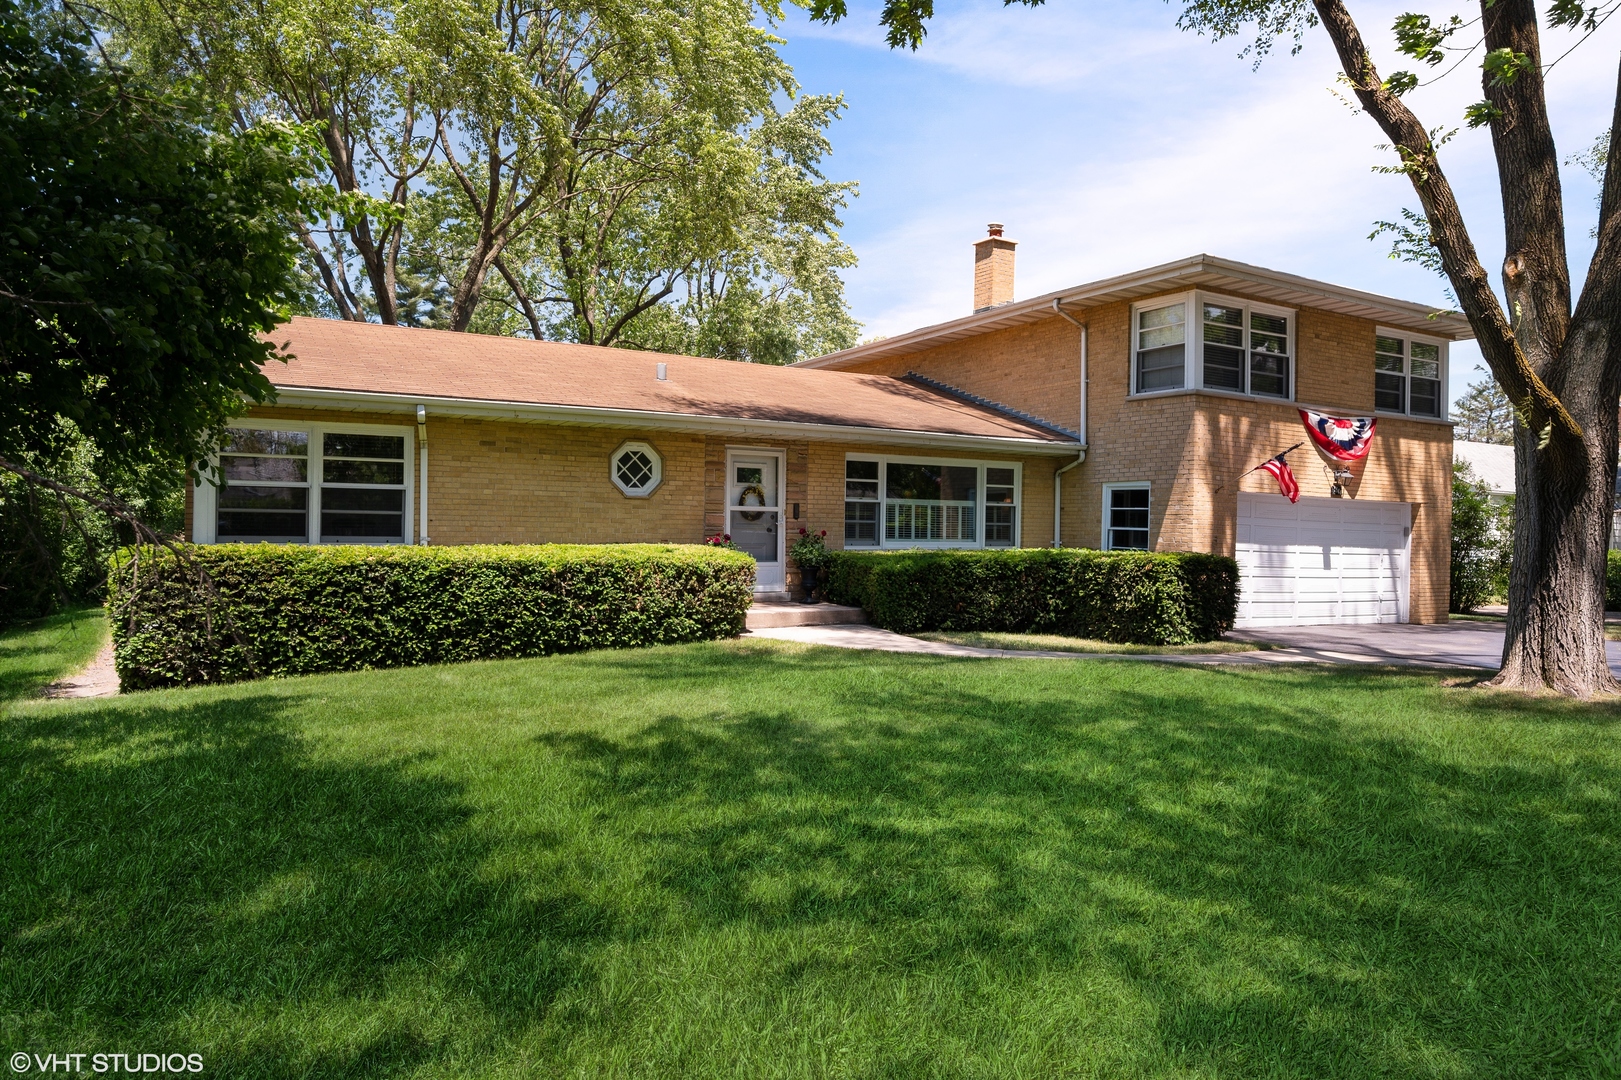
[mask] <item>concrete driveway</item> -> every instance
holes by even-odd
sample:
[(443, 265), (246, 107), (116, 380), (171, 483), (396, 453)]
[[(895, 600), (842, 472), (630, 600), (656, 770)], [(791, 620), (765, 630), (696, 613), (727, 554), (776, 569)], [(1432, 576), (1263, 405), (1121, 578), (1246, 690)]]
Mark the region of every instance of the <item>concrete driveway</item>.
[[(1383, 624), (1375, 625), (1335, 625), (1236, 630), (1229, 637), (1266, 643), (1277, 647), (1263, 655), (1272, 660), (1284, 658), (1343, 663), (1462, 667), (1496, 670), (1501, 662), (1504, 632), (1502, 623), (1456, 621), (1440, 625)], [(1611, 670), (1621, 676), (1621, 642), (1606, 643)]]

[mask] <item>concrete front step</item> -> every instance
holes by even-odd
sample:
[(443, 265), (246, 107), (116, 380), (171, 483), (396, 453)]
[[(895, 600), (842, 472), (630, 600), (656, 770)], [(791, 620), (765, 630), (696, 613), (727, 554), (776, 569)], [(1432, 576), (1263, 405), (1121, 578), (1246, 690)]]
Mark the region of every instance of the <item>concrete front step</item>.
[(861, 624), (865, 622), (864, 611), (859, 607), (825, 604), (805, 604), (756, 601), (747, 612), (747, 627), (751, 630), (787, 627), (850, 624)]

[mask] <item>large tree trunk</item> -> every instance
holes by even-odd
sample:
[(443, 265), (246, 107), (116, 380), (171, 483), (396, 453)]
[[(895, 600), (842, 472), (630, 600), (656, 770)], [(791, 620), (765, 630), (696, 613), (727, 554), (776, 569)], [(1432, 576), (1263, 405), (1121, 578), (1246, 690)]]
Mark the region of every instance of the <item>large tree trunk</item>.
[[(1499, 687), (1552, 690), (1579, 696), (1621, 689), (1608, 667), (1603, 626), (1604, 575), (1617, 453), (1617, 408), (1621, 379), (1621, 172), (1612, 153), (1605, 175), (1597, 248), (1577, 308), (1572, 312), (1557, 158), (1547, 114), (1534, 0), (1481, 0), (1487, 52), (1520, 57), (1515, 74), (1500, 77), (1483, 69), (1483, 89), (1495, 113), (1490, 122), (1500, 181), (1505, 226), (1504, 307), (1494, 295), (1428, 131), (1401, 99), (1400, 91), (1381, 79), (1343, 0), (1312, 0), (1360, 102), (1391, 139), (1405, 172), (1423, 204), (1434, 246), (1493, 375), (1516, 409), (1517, 508), (1507, 631)], [(1620, 72), (1612, 127), (1621, 126)]]
[(1539, 448), (1540, 434), (1516, 425), (1516, 488), (1514, 552), (1510, 575), (1507, 623), (1502, 668), (1491, 684), (1499, 687), (1530, 690), (1550, 689), (1578, 697), (1621, 690), (1608, 665), (1604, 624), (1606, 555), (1610, 532), (1618, 438), (1617, 397), (1594, 382), (1582, 393), (1567, 388), (1561, 396), (1583, 430), (1583, 439), (1556, 438)]

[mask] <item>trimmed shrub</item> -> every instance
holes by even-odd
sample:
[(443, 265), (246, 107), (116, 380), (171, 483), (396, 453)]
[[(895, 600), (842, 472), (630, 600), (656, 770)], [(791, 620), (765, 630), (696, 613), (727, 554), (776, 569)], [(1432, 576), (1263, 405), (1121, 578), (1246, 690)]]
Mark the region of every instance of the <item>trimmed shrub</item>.
[(862, 606), (874, 625), (904, 633), (934, 630), (1031, 631), (1067, 634), (1115, 642), (1168, 645), (1212, 640), (1231, 627), (1237, 606), (1238, 567), (1232, 558), (1196, 553), (1103, 552), (1083, 549), (1017, 549), (997, 551), (836, 552), (832, 558), (826, 591), (830, 601)]
[(1607, 611), (1621, 611), (1621, 551), (1611, 549), (1607, 554), (1606, 581), (1606, 596), (1605, 607)]
[(1514, 502), (1512, 498), (1501, 505), (1493, 504), (1488, 486), (1475, 478), (1468, 461), (1456, 461), (1452, 486), (1452, 512), (1449, 611), (1462, 614), (1506, 595), (1512, 551)]
[[(245, 544), (195, 546), (142, 559), (137, 575), (126, 565), (112, 574), (109, 605), (117, 669), (125, 689), (237, 681), (250, 678), (540, 655), (591, 648), (619, 648), (729, 637), (742, 632), (754, 585), (754, 561), (746, 554), (713, 548), (668, 545), (395, 547)], [(198, 586), (200, 568), (212, 582), (212, 591)]]

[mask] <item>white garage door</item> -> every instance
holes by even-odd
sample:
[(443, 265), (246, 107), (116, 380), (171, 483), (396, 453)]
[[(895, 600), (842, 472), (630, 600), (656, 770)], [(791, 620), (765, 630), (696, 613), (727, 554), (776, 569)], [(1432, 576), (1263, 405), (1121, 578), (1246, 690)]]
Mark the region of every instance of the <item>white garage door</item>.
[(1241, 571), (1241, 592), (1236, 625), (1252, 627), (1338, 623), (1391, 623), (1407, 621), (1408, 557), (1411, 511), (1408, 503), (1303, 497), (1295, 504), (1277, 494), (1238, 493), (1236, 557)]

